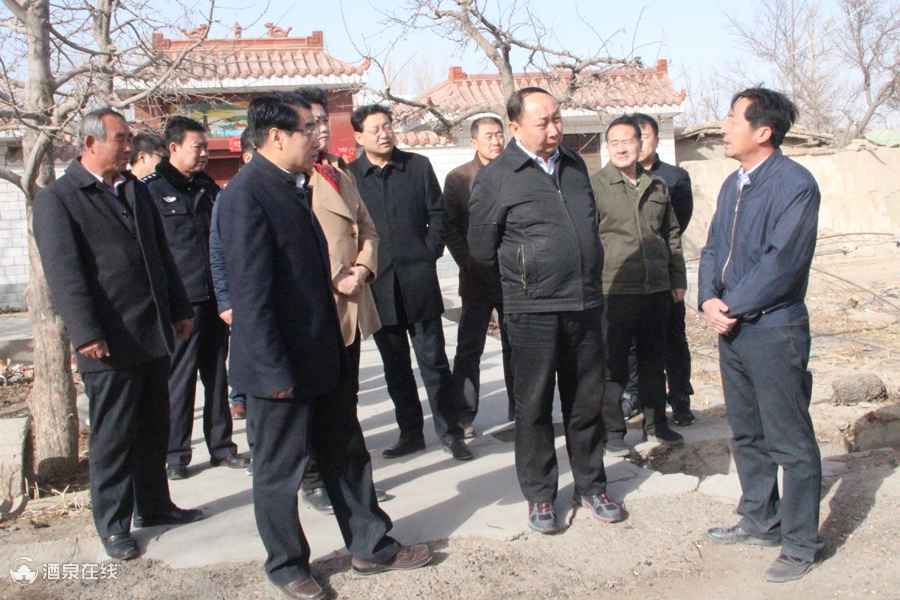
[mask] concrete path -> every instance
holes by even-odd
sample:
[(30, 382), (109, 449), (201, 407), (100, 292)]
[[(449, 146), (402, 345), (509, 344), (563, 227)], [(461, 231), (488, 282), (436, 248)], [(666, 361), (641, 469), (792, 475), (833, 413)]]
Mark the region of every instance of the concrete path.
[[(424, 389), (418, 388), (426, 416), (425, 431), (428, 450), (403, 459), (386, 462), (380, 452), (396, 440), (398, 432), (378, 353), (371, 339), (362, 344), (360, 376), (359, 416), (373, 461), (376, 485), (394, 497), (382, 506), (395, 522), (392, 534), (404, 543), (467, 536), (510, 539), (527, 530), (526, 507), (515, 476), (512, 438), (505, 417), (507, 403), (499, 341), (489, 336), (482, 363), (481, 404), (476, 426), (482, 434), (469, 445), (478, 458), (468, 463), (457, 462), (441, 449), (432, 427)], [(161, 560), (174, 567), (192, 567), (232, 561), (262, 560), (266, 557), (254, 523), (250, 477), (241, 470), (208, 467), (208, 455), (201, 438), (200, 412), (194, 428), (194, 457), (189, 479), (170, 483), (174, 499), (182, 507), (202, 507), (210, 517), (203, 521), (179, 528), (156, 528), (135, 532), (150, 558)], [(639, 496), (678, 494), (696, 489), (699, 478), (679, 474), (662, 475), (615, 458), (607, 463), (611, 494), (621, 500)], [(314, 559), (343, 549), (343, 543), (335, 520), (301, 505), (301, 521), (311, 544)], [(439, 262), (439, 276), (444, 293), (447, 315), (455, 319), (458, 305), (456, 268), (447, 256)], [(560, 473), (558, 510), (565, 515), (572, 495), (572, 477), (564, 446), (563, 436), (556, 437)], [(447, 356), (452, 360), (456, 346), (456, 323), (444, 318)], [(245, 421), (235, 423), (236, 439), (241, 451), (246, 451)], [(637, 444), (637, 431), (628, 439)], [(556, 422), (561, 421), (557, 408)]]

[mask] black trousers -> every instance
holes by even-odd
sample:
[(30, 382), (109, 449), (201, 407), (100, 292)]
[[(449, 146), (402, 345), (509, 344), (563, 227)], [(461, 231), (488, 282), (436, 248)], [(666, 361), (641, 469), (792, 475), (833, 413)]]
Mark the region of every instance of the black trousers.
[(462, 424), (471, 424), (476, 419), (479, 403), (480, 375), (480, 363), (484, 350), (488, 327), (493, 310), (497, 310), (500, 328), (503, 366), (508, 402), (508, 418), (513, 421), (515, 414), (514, 383), (510, 361), (511, 353), (507, 334), (503, 321), (502, 305), (492, 303), (473, 301), (463, 299), (458, 327), (456, 352), (453, 370), (454, 383), (460, 403), (459, 419)]
[(91, 428), (89, 451), (90, 491), (93, 518), (99, 535), (105, 537), (129, 532), (133, 514), (144, 517), (156, 515), (168, 509), (171, 502), (165, 470), (166, 448), (168, 433), (168, 393), (166, 382), (170, 360), (166, 357), (128, 369), (82, 373), (85, 391), (89, 399), (89, 412)]
[(191, 442), (198, 370), (204, 386), (203, 433), (210, 456), (216, 458), (223, 458), (236, 452), (237, 448), (232, 439), (232, 420), (229, 407), (226, 362), (228, 350), (228, 328), (218, 315), (216, 304), (212, 301), (194, 304), (193, 331), (188, 340), (178, 340), (173, 354), (169, 379), (170, 422), (167, 463), (189, 465), (192, 456)]
[(629, 377), (628, 358), (633, 340), (636, 340), (639, 378), (640, 382), (639, 395), (644, 413), (644, 428), (651, 433), (658, 427), (667, 427), (664, 363), (667, 327), (672, 296), (668, 291), (643, 295), (609, 295), (606, 299), (605, 326), (608, 378), (613, 384), (603, 400), (609, 438), (623, 439), (627, 429), (618, 402), (619, 392), (627, 383)]
[[(811, 400), (812, 376), (807, 368), (810, 351), (810, 336), (808, 323), (790, 326), (764, 327), (743, 324), (733, 336), (719, 336), (720, 365), (728, 419), (734, 438), (734, 457), (742, 488), (742, 495), (738, 510), (742, 517), (741, 525), (750, 533), (763, 536), (781, 533), (785, 554), (811, 561), (822, 547), (818, 534), (821, 479), (821, 458), (808, 408)], [(777, 473), (779, 466), (783, 468), (783, 494), (779, 495)]]
[(605, 384), (602, 330), (602, 308), (578, 312), (546, 313), (515, 313), (506, 315), (506, 326), (512, 350), (516, 406), (515, 453), (517, 477), (524, 496), (528, 502), (553, 502), (558, 492), (558, 464), (555, 450), (552, 417), (554, 389), (558, 383), (568, 453), (575, 481), (575, 493), (582, 496), (602, 493), (607, 485), (603, 459), (605, 431), (601, 404), (597, 399), (598, 392), (602, 393)]
[(445, 342), (441, 319), (439, 317), (407, 325), (397, 325), (385, 326), (373, 335), (383, 363), (388, 392), (395, 406), (395, 413), (401, 435), (411, 437), (422, 436), (424, 425), (423, 413), (411, 362), (409, 340), (411, 340), (432, 413), (435, 430), (441, 440), (462, 435), (456, 408), (457, 404), (452, 376), (445, 350)]
[(378, 506), (372, 480), (372, 467), (356, 412), (356, 391), (358, 387), (358, 372), (346, 365), (339, 389), (329, 395), (278, 400), (248, 396), (248, 418), (255, 433), (253, 488), (254, 509), (257, 526), (267, 553), (265, 568), (269, 579), (280, 586), (309, 574), (310, 549), (299, 519), (297, 495), (310, 455), (315, 455), (346, 546), (351, 555), (360, 559), (387, 562), (399, 551), (400, 545), (386, 533), (392, 528), (392, 521)]
[[(677, 406), (673, 405), (673, 409), (690, 409), (690, 397), (694, 392), (691, 382), (691, 357), (686, 332), (686, 307), (685, 302), (676, 302), (672, 299), (669, 316), (666, 341), (665, 362), (665, 371), (670, 401), (676, 399), (683, 404)], [(633, 342), (629, 355), (629, 379), (625, 390), (635, 395), (639, 393), (638, 365), (636, 344)]]

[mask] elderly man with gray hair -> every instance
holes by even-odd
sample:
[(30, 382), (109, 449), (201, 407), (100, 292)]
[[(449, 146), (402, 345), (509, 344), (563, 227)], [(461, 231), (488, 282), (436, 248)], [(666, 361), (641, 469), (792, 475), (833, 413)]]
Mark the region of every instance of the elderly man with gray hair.
[(166, 383), (175, 337), (186, 339), (192, 331), (192, 309), (170, 253), (159, 214), (154, 208), (145, 185), (125, 170), (133, 146), (131, 133), (124, 117), (109, 108), (87, 113), (81, 124), (81, 156), (69, 165), (64, 176), (38, 193), (33, 212), (34, 233), (55, 308), (61, 315), (74, 348), (89, 400), (90, 426), (90, 492), (94, 521), (105, 550), (113, 559), (126, 560), (137, 557), (140, 551), (130, 532), (133, 517), (135, 527), (182, 524), (202, 518), (201, 511), (179, 509), (171, 501), (165, 473), (168, 430), (168, 391)]

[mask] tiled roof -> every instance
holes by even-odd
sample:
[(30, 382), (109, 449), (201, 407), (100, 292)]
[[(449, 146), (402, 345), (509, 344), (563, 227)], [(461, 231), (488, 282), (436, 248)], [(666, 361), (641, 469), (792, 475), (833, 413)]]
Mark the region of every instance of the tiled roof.
[(398, 132), (395, 135), (397, 145), (405, 147), (431, 147), (452, 146), (456, 144), (447, 136), (429, 130), (424, 131)]
[[(574, 95), (572, 106), (596, 110), (635, 107), (679, 107), (684, 100), (686, 92), (675, 90), (669, 78), (667, 60), (659, 60), (655, 68), (619, 68), (589, 75), (590, 79), (578, 88)], [(432, 104), (451, 115), (458, 115), (481, 107), (502, 106), (506, 102), (498, 74), (466, 74), (461, 67), (451, 67), (448, 79), (416, 98), (419, 102)], [(521, 73), (514, 76), (517, 88), (532, 86), (542, 87), (560, 96), (564, 95), (568, 84), (567, 74), (539, 73)], [(398, 106), (395, 111), (408, 123), (424, 116), (421, 110)]]
[[(316, 30), (310, 37), (282, 37), (218, 39), (207, 39), (187, 57), (181, 69), (180, 81), (204, 81), (262, 79), (269, 80), (305, 78), (314, 80), (321, 77), (323, 83), (359, 80), (369, 67), (369, 60), (354, 64), (338, 60), (325, 51), (323, 33)], [(194, 39), (173, 40), (156, 33), (153, 40), (155, 48), (170, 56), (177, 56), (193, 43)]]

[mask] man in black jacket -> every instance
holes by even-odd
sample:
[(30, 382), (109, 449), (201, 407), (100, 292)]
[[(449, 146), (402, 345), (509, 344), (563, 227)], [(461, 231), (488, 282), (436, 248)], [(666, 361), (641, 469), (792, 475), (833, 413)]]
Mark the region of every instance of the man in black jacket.
[(134, 559), (140, 550), (129, 532), (133, 515), (135, 527), (186, 523), (203, 517), (199, 510), (180, 510), (171, 501), (165, 474), (165, 456), (168, 422), (168, 393), (165, 382), (175, 335), (184, 340), (192, 331), (190, 305), (167, 244), (159, 216), (152, 208), (145, 186), (124, 170), (130, 154), (131, 133), (123, 117), (109, 108), (85, 114), (81, 126), (82, 156), (70, 164), (65, 175), (38, 194), (33, 212), (34, 233), (55, 308), (59, 311), (74, 348), (90, 405), (90, 487), (93, 519), (106, 551), (113, 559)]
[(515, 409), (512, 370), (508, 340), (503, 323), (499, 281), (484, 282), (479, 280), (475, 270), (471, 269), (467, 237), (469, 214), (469, 202), (472, 185), (478, 172), (502, 153), (504, 145), (503, 124), (498, 117), (487, 116), (473, 120), (470, 131), (475, 154), (472, 160), (450, 171), (445, 180), (444, 195), (447, 218), (446, 244), (459, 268), (459, 294), (462, 301), (453, 374), (456, 387), (462, 403), (460, 418), (465, 437), (474, 437), (476, 433), (473, 423), (479, 408), (480, 365), (492, 312), (496, 309), (501, 333), (502, 356), (508, 403), (508, 418), (513, 421)]
[[(699, 267), (699, 302), (704, 319), (718, 335), (719, 355), (728, 420), (733, 433), (733, 455), (743, 491), (737, 511), (743, 518), (734, 526), (709, 529), (708, 536), (718, 543), (782, 546), (782, 552), (766, 572), (770, 582), (784, 582), (802, 578), (812, 567), (823, 545), (818, 533), (821, 484), (821, 458), (809, 410), (813, 377), (807, 367), (810, 354), (809, 317), (805, 297), (816, 243), (820, 191), (814, 178), (805, 168), (782, 154), (779, 145), (798, 116), (794, 104), (781, 93), (762, 88), (751, 88), (735, 94), (724, 127), (725, 153), (740, 162), (740, 168), (724, 181)], [(783, 486), (779, 494), (778, 469), (783, 468)]]
[(531, 87), (516, 91), (508, 100), (507, 109), (513, 140), (498, 158), (479, 172), (471, 196), (468, 242), (473, 263), (485, 278), (500, 276), (507, 331), (512, 350), (516, 407), (515, 454), (517, 475), (529, 508), (529, 526), (543, 534), (559, 531), (554, 504), (559, 484), (552, 418), (554, 383), (558, 378), (566, 440), (575, 481), (575, 503), (590, 510), (593, 517), (606, 523), (624, 520), (624, 509), (607, 496), (603, 452), (605, 432), (601, 401), (604, 388), (601, 276), (603, 252), (599, 237), (596, 207), (584, 161), (574, 152), (560, 145), (563, 136), (560, 108), (553, 96), (543, 89)]
[(310, 550), (299, 520), (297, 495), (311, 452), (315, 455), (356, 573), (370, 574), (392, 569), (412, 569), (427, 564), (432, 556), (426, 544), (404, 547), (386, 534), (393, 525), (376, 501), (370, 460), (356, 413), (356, 395), (339, 392), (340, 383), (351, 376), (331, 287), (331, 273), (325, 237), (312, 212), (308, 192), (298, 187), (298, 175), (313, 168), (316, 126), (308, 103), (297, 96), (263, 96), (253, 100), (248, 111), (249, 128), (254, 132), (257, 150), (252, 160), (234, 177), (220, 198), (219, 216), (233, 319), (231, 368), (235, 387), (247, 395), (247, 418), (255, 434), (253, 498), (257, 526), (268, 555), (265, 566), (268, 577), (288, 597), (309, 600), (323, 598), (326, 594), (310, 574)]
[(464, 443), (457, 413), (458, 402), (446, 353), (442, 324), (443, 303), (435, 263), (443, 253), (446, 218), (439, 185), (428, 158), (396, 149), (390, 110), (375, 104), (356, 109), (350, 118), (356, 140), (364, 152), (348, 167), (356, 179), (360, 194), (375, 224), (380, 240), (377, 278), (371, 287), (383, 327), (373, 336), (382, 358), (388, 390), (395, 407), (400, 434), (397, 444), (383, 451), (385, 458), (397, 458), (424, 449), (424, 419), (410, 360), (409, 337), (413, 346), (432, 412), (435, 430), (445, 449), (458, 460), (471, 460), (473, 456)]
[(207, 164), (207, 140), (204, 126), (191, 118), (175, 116), (166, 124), (165, 135), (169, 156), (157, 165), (155, 173), (144, 179), (164, 224), (167, 239), (193, 307), (193, 332), (189, 339), (176, 345), (169, 376), (170, 426), (167, 471), (170, 480), (187, 478), (187, 467), (191, 459), (191, 442), (198, 369), (204, 388), (203, 430), (212, 466), (223, 464), (235, 468), (247, 467), (248, 459), (236, 455), (236, 446), (232, 440), (232, 419), (228, 404), (226, 361), (228, 350), (228, 328), (218, 315), (209, 259), (209, 237), (212, 208), (220, 188), (204, 171)]

